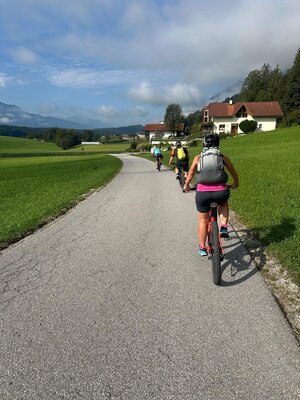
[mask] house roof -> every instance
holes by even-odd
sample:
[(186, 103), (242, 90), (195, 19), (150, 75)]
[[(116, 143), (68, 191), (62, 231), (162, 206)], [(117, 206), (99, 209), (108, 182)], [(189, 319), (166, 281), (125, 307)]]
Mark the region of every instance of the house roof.
[(240, 102), (232, 104), (226, 103), (210, 103), (205, 109), (209, 109), (209, 117), (233, 117), (239, 110), (244, 105), (248, 113), (254, 117), (279, 117), (284, 115), (277, 100), (272, 102)]
[[(144, 129), (144, 131), (151, 132), (164, 132), (169, 131), (169, 130), (166, 124), (162, 123), (164, 124), (145, 124)], [(177, 131), (183, 131), (184, 129), (184, 123), (179, 123), (177, 126)]]

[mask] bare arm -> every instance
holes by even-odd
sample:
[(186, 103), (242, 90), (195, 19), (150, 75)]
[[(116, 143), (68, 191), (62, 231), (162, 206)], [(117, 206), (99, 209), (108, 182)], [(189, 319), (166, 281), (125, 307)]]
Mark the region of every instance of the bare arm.
[(230, 185), (227, 185), (234, 189), (239, 187), (239, 179), (238, 174), (230, 159), (228, 157), (224, 155), (224, 163), (228, 171), (232, 177), (234, 181), (234, 183)]
[(185, 187), (188, 188), (188, 186), (193, 177), (193, 176), (195, 173), (197, 168), (197, 164), (199, 159), (199, 155), (198, 155), (194, 157), (193, 161), (189, 170), (188, 173), (187, 177), (185, 181)]

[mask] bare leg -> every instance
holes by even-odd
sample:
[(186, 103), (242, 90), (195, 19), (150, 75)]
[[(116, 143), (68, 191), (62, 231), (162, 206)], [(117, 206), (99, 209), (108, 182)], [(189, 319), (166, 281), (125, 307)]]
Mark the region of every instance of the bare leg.
[(207, 228), (207, 225), (209, 217), (209, 212), (205, 213), (202, 213), (198, 212), (198, 230), (199, 246), (202, 248), (206, 247)]
[(175, 173), (178, 174), (179, 172), (179, 170), (176, 166), (175, 168)]
[(228, 201), (222, 205), (219, 205), (218, 210), (220, 218), (221, 224), (222, 225), (227, 225), (228, 221), (229, 213), (229, 206)]

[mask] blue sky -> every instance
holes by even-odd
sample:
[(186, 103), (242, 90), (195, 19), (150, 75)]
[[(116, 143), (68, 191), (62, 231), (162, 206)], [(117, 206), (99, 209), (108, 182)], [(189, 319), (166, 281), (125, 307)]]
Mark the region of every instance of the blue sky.
[(69, 119), (76, 118), (80, 120), (95, 119), (109, 126), (122, 126), (132, 124), (158, 122), (163, 119), (166, 106), (171, 103), (179, 103), (185, 113), (195, 111), (204, 105), (210, 97), (231, 84), (246, 77), (250, 71), (268, 62), (274, 67), (278, 64), (284, 70), (292, 65), (297, 50), (300, 46), (300, 0), (209, 0), (11, 0), (0, 0), (0, 101), (9, 104), (15, 104), (25, 111)]

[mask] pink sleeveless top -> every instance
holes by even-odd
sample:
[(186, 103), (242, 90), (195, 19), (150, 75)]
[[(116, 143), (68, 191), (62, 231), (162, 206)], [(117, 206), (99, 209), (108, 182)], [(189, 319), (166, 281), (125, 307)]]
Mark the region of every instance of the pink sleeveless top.
[(216, 191), (221, 191), (226, 189), (226, 184), (222, 183), (218, 184), (204, 184), (200, 183), (198, 184), (197, 185), (197, 191), (201, 192)]

